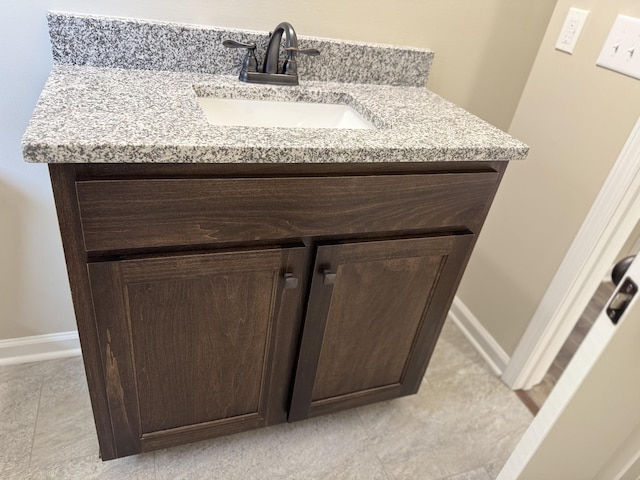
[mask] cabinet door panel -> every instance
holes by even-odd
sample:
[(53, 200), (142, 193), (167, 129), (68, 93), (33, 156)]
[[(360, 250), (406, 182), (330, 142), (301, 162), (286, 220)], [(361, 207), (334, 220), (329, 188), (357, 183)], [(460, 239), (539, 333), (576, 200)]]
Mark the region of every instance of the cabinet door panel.
[(122, 451), (133, 449), (138, 451), (284, 421), (286, 398), (291, 370), (289, 359), (295, 350), (300, 298), (299, 289), (285, 291), (282, 277), (285, 272), (302, 275), (303, 248), (195, 255), (95, 263), (89, 265), (102, 353), (113, 425), (119, 425), (116, 441)]
[(272, 272), (253, 272), (249, 273), (227, 273), (196, 278), (127, 285), (129, 309), (131, 317), (131, 341), (135, 359), (142, 429), (142, 434), (256, 412), (259, 408), (260, 389), (268, 360), (268, 333), (272, 314), (274, 281)]
[[(309, 304), (305, 323), (289, 420), (296, 420), (317, 414), (416, 392), (453, 297), (453, 289), (459, 279), (461, 267), (466, 259), (473, 235), (454, 236), (355, 243), (318, 247)], [(335, 277), (324, 277), (327, 272), (335, 273)]]
[(314, 401), (362, 390), (393, 384), (399, 384), (427, 301), (440, 267), (441, 257), (425, 257), (392, 259), (340, 265), (337, 270), (338, 283), (334, 287), (312, 397)]

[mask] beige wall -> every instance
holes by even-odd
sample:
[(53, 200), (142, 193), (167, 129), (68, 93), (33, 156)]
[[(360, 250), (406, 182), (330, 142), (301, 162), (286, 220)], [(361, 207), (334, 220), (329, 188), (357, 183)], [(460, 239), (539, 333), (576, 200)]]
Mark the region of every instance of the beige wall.
[[(524, 162), (510, 165), (459, 291), (459, 296), (509, 355), (513, 352), (535, 310), (640, 114), (640, 81), (597, 67), (595, 62), (617, 13), (640, 17), (640, 3), (636, 0), (559, 0), (514, 118), (509, 132), (531, 146), (529, 158)], [(570, 55), (555, 50), (554, 46), (569, 6), (580, 7), (591, 11), (574, 54)]]
[(20, 139), (51, 65), (45, 18), (46, 9), (238, 27), (267, 31), (284, 19), (293, 23), (300, 34), (380, 42), (431, 48), (437, 53), (428, 87), (504, 129), (509, 125), (550, 15), (556, 0), (517, 1), (509, 0), (421, 0), (368, 0), (311, 2), (275, 0), (239, 0), (234, 2), (202, 0), (96, 0), (3, 0), (0, 6), (0, 226), (0, 339), (72, 330), (75, 326), (52, 198), (45, 165), (24, 165), (20, 152)]

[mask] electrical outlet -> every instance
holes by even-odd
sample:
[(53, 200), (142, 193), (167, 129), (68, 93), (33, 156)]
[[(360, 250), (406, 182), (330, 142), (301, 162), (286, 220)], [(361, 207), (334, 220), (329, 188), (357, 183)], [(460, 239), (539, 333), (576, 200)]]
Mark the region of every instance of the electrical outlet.
[(570, 54), (572, 54), (576, 45), (578, 39), (586, 21), (589, 11), (571, 7), (567, 15), (557, 42), (555, 48)]
[(600, 54), (597, 60), (597, 65), (635, 78), (640, 80), (640, 19), (622, 15), (618, 15)]

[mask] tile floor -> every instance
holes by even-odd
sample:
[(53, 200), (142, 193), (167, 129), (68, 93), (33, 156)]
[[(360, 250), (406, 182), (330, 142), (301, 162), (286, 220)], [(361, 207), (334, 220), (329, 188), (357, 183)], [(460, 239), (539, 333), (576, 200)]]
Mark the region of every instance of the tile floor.
[(153, 480), (202, 479), (264, 479), (469, 480), (493, 480), (533, 417), (516, 396), (499, 381), (453, 323), (447, 322), (419, 394), (293, 424), (287, 424), (107, 462), (100, 462), (82, 363), (80, 357), (0, 368), (0, 479), (83, 479)]

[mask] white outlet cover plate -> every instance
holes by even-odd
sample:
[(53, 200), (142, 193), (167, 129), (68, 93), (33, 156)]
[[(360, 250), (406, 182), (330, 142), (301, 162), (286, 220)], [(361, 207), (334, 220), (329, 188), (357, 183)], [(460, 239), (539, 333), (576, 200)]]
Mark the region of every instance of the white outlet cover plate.
[(623, 15), (618, 15), (600, 54), (597, 60), (597, 65), (635, 78), (640, 80), (640, 19)]
[(563, 26), (556, 44), (555, 48), (570, 54), (572, 54), (579, 38), (587, 18), (589, 11), (572, 7), (571, 7), (564, 22)]

